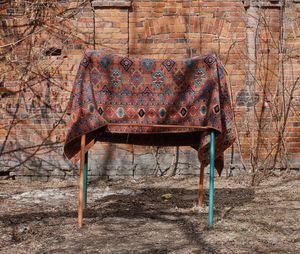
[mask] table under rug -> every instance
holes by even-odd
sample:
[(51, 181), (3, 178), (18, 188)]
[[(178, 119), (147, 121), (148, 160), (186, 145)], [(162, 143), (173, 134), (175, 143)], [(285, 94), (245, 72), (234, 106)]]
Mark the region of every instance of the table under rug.
[(90, 50), (85, 52), (84, 56), (80, 64), (71, 95), (67, 110), (71, 117), (68, 131), (64, 147), (65, 156), (75, 162), (80, 158), (82, 142), (81, 137), (85, 135), (84, 149), (85, 154), (97, 141), (130, 144), (164, 146), (190, 146), (198, 151), (198, 157), (203, 167), (210, 163), (210, 134), (213, 129), (215, 136), (215, 166), (220, 174), (224, 166), (223, 153), (235, 141), (235, 133), (233, 129), (233, 116), (227, 84), (225, 71), (219, 59), (213, 54), (186, 59), (177, 60), (173, 59), (158, 60), (145, 58), (130, 58), (111, 53), (107, 51), (94, 51)]

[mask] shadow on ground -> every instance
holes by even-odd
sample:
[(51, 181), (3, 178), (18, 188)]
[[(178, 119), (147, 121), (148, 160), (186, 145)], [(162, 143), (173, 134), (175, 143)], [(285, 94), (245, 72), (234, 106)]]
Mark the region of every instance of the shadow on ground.
[[(72, 244), (66, 242), (71, 241), (68, 237), (56, 238), (59, 236), (55, 236), (56, 241), (71, 245), (66, 249), (61, 246), (54, 247), (50, 250), (45, 251), (44, 247), (39, 250), (39, 253), (51, 253), (64, 252), (69, 253), (81, 251), (86, 251), (89, 245), (101, 245), (103, 249), (110, 242), (115, 245), (122, 244), (118, 241), (128, 244), (122, 249), (113, 250), (118, 253), (130, 253), (130, 244), (135, 249), (135, 253), (166, 253), (175, 252), (179, 249), (190, 249), (193, 245), (196, 252), (201, 249), (201, 253), (217, 253), (216, 249), (203, 239), (203, 235), (207, 230), (207, 212), (199, 213), (196, 208), (197, 198), (197, 190), (189, 190), (181, 188), (144, 188), (132, 195), (115, 195), (106, 197), (89, 203), (84, 215), (85, 219), (85, 225), (83, 229), (79, 230), (76, 226), (77, 211), (72, 209), (56, 208), (55, 211), (47, 211), (43, 212), (35, 210), (27, 211), (16, 214), (5, 214), (0, 218), (0, 222), (7, 226), (16, 228), (23, 224), (26, 225), (37, 223), (44, 226), (45, 232), (42, 228), (32, 233), (38, 236), (39, 232), (47, 238), (54, 237), (53, 233), (45, 231), (55, 231), (59, 235), (63, 228), (72, 228), (74, 235), (81, 234), (77, 241), (72, 241)], [(255, 198), (253, 189), (236, 188), (236, 189), (225, 188), (215, 190), (215, 222), (221, 218), (222, 209), (230, 207), (241, 206)], [(163, 239), (150, 238), (146, 240), (133, 240), (141, 235), (154, 234), (158, 232)], [(15, 238), (15, 242), (19, 243), (26, 240), (26, 235)], [(167, 193), (170, 198), (166, 200), (162, 196)], [(207, 203), (207, 193), (205, 193), (205, 200)], [(157, 241), (157, 244), (151, 244), (152, 241)], [(176, 243), (172, 243), (173, 238)], [(104, 253), (114, 253), (109, 251)]]
[[(109, 217), (134, 218), (158, 218), (164, 215), (177, 215), (176, 209), (190, 209), (196, 206), (197, 200), (197, 191), (177, 188), (144, 188), (138, 193), (131, 195), (114, 195), (102, 198), (93, 203), (89, 203), (84, 216), (86, 218), (102, 219)], [(241, 206), (253, 200), (254, 196), (254, 192), (252, 189), (238, 188), (224, 188), (220, 189), (215, 189), (215, 206), (216, 212), (226, 207), (232, 207)], [(3, 223), (20, 223), (33, 221), (37, 218), (55, 218), (64, 217), (77, 218), (77, 210), (73, 211), (47, 211), (45, 212), (27, 211), (23, 213), (11, 215), (9, 214), (1, 216), (0, 219)], [(205, 206), (208, 202), (208, 193), (205, 191)], [(165, 199), (162, 197), (165, 194), (171, 194), (171, 198)], [(170, 212), (170, 208), (174, 210), (174, 212)]]

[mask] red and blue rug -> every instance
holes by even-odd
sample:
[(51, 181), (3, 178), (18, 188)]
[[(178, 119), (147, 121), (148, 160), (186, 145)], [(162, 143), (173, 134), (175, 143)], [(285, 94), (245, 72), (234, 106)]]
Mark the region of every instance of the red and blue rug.
[(71, 95), (67, 110), (71, 116), (69, 130), (67, 134), (64, 150), (66, 157), (75, 161), (79, 159), (80, 145), (80, 138), (83, 134), (87, 135), (88, 149), (97, 141), (146, 145), (171, 146), (189, 145), (198, 150), (199, 160), (205, 164), (209, 164), (209, 144), (210, 140), (209, 129), (213, 128), (216, 132), (216, 167), (220, 173), (223, 166), (223, 152), (234, 142), (235, 136), (233, 129), (233, 115), (224, 70), (218, 58), (214, 54), (179, 60), (171, 59), (159, 60), (124, 57), (103, 51), (87, 51), (81, 61)]

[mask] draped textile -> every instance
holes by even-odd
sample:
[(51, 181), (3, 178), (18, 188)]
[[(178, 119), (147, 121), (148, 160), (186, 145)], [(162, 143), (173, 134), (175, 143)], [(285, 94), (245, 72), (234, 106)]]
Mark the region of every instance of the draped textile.
[(64, 147), (65, 156), (75, 162), (79, 159), (80, 145), (80, 137), (85, 133), (87, 140), (86, 151), (97, 141), (142, 145), (173, 146), (188, 145), (198, 150), (199, 160), (206, 165), (209, 163), (209, 153), (210, 131), (211, 127), (216, 131), (215, 152), (215, 164), (219, 174), (223, 167), (223, 153), (234, 141), (235, 137), (233, 129), (233, 115), (226, 80), (226, 74), (218, 58), (213, 54), (186, 59), (169, 59), (161, 60), (144, 58), (130, 58), (118, 55), (105, 51), (86, 51), (80, 63), (68, 106), (67, 113), (71, 115), (68, 131)]

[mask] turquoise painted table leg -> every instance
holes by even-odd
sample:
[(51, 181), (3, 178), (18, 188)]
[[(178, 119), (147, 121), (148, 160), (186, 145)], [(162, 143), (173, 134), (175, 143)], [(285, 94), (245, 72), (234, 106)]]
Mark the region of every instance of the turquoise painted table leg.
[(215, 147), (215, 134), (213, 129), (211, 129), (210, 134), (210, 174), (209, 193), (209, 208), (208, 225), (210, 229), (213, 225), (213, 221), (214, 197), (214, 173)]
[(83, 195), (84, 205), (86, 208), (87, 204), (87, 195), (88, 179), (88, 152), (85, 153), (84, 162), (84, 191)]

